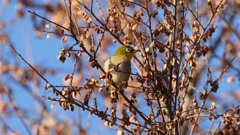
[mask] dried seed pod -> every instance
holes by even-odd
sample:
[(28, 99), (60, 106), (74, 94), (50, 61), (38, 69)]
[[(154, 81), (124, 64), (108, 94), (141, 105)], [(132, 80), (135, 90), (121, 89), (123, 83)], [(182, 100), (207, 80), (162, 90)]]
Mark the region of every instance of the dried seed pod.
[(61, 38), (61, 42), (66, 43), (67, 41), (67, 37), (65, 36)]
[(158, 13), (157, 11), (156, 11), (152, 13), (152, 17), (155, 18)]
[(106, 75), (102, 73), (100, 73), (99, 78), (101, 80), (105, 79), (106, 77)]
[(152, 101), (149, 99), (147, 99), (147, 105), (150, 106), (152, 105)]
[(135, 31), (139, 26), (139, 24), (137, 23), (132, 26), (132, 30)]
[(156, 28), (155, 31), (154, 30), (153, 34), (156, 38), (160, 33)]
[(207, 95), (206, 97), (206, 93), (200, 93), (199, 96), (200, 99), (202, 100), (206, 99)]
[(61, 54), (59, 54), (57, 58), (61, 61), (60, 62), (64, 63), (66, 59), (65, 55)]
[(207, 45), (203, 45), (202, 48), (202, 52), (204, 57), (207, 53), (208, 53), (209, 49)]
[(134, 103), (136, 102), (136, 94), (134, 92), (131, 96), (131, 102)]
[(96, 62), (92, 62), (91, 65), (92, 68), (94, 68), (98, 66)]
[(218, 83), (219, 82), (215, 81), (210, 83), (211, 89), (209, 89), (213, 92), (217, 92), (217, 91), (219, 87)]

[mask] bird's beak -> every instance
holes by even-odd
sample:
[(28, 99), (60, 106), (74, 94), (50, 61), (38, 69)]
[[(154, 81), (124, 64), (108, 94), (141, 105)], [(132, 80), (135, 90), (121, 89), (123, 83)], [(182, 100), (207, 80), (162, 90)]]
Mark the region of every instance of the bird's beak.
[(135, 52), (140, 52), (140, 50), (135, 50), (132, 52), (137, 53)]

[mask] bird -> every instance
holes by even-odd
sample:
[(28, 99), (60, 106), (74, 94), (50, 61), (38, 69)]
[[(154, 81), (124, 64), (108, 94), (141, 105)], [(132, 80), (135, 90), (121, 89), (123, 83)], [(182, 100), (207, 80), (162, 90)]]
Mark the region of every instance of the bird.
[[(116, 50), (113, 56), (109, 57), (106, 61), (104, 65), (104, 72), (105, 70), (106, 74), (110, 74), (111, 77), (106, 77), (106, 79), (104, 80), (106, 88), (111, 90), (111, 94), (112, 102), (116, 102), (117, 100), (117, 93), (116, 95), (117, 90), (116, 89), (112, 84), (113, 82), (118, 88), (123, 82), (127, 82), (129, 79), (131, 72), (131, 60), (135, 53), (139, 51), (134, 49), (130, 46), (126, 45), (122, 45), (121, 47)], [(107, 76), (109, 75), (105, 75)]]

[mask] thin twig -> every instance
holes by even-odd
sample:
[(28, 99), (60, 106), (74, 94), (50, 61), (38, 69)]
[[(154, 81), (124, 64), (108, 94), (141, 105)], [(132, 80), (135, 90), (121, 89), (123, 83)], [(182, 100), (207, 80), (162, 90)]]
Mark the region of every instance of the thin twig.
[(65, 27), (50, 20), (46, 18), (41, 16), (34, 12), (32, 12), (28, 10), (28, 12), (43, 19), (53, 24), (55, 24), (55, 25), (60, 27), (68, 31), (70, 30)]
[(211, 130), (214, 123), (214, 121), (212, 121), (212, 124), (210, 126), (208, 131), (206, 135), (209, 135)]
[[(126, 101), (130, 104), (131, 108), (132, 106), (134, 110), (138, 113), (140, 117), (142, 117), (145, 122), (149, 123), (147, 119), (144, 117), (142, 113), (144, 112), (140, 112), (132, 103), (121, 91), (120, 94), (124, 99)], [(106, 73), (94, 58), (94, 63), (95, 61), (97, 65), (101, 70), (104, 74)], [(77, 2), (83, 6), (88, 12), (89, 10), (86, 6), (86, 5), (81, 2), (77, 0)], [(104, 24), (93, 14), (92, 13), (93, 18), (94, 18), (100, 23), (104, 26)], [(89, 53), (88, 52), (84, 47), (83, 49), (88, 55), (92, 57), (93, 56)], [(119, 88), (113, 83), (112, 86), (116, 88), (117, 89)], [(106, 26), (106, 30), (109, 31), (109, 30)]]
[(103, 20), (106, 25), (107, 23), (107, 22), (104, 17), (103, 13), (97, 0), (95, 0), (96, 3), (98, 7), (101, 14)]
[(231, 60), (229, 63), (230, 64), (227, 64), (223, 71), (222, 71), (220, 75), (216, 81), (219, 81), (223, 75), (227, 70), (232, 63), (235, 58), (237, 57), (240, 52), (240, 50), (238, 50), (235, 55)]
[(212, 135), (216, 135), (215, 134), (218, 128), (219, 130), (220, 127), (222, 122), (220, 121), (216, 128), (212, 134)]
[[(213, 11), (212, 15), (209, 20), (202, 32), (198, 39), (199, 40), (195, 43), (196, 45), (199, 44), (206, 30), (212, 21), (216, 14), (218, 9), (222, 3), (224, 1), (222, 0), (221, 1), (217, 7), (215, 11)], [(194, 55), (196, 51), (194, 48), (193, 50), (190, 55), (190, 56), (186, 62), (184, 66), (183, 66), (181, 71), (179, 77), (181, 77), (185, 69), (188, 64), (188, 63), (192, 58)]]
[(12, 49), (23, 61), (33, 70), (46, 82), (50, 84), (48, 80), (41, 75), (35, 68), (30, 65), (32, 64), (30, 64), (17, 52), (14, 47), (10, 44), (10, 46)]
[(71, 74), (70, 81), (70, 87), (72, 87), (73, 78), (76, 66), (76, 64), (78, 60), (78, 58), (76, 56), (75, 59), (73, 70)]
[(90, 9), (82, 2), (78, 0), (76, 1), (86, 10), (91, 13), (91, 14), (90, 14), (92, 18), (93, 18), (103, 26), (106, 27), (106, 31), (112, 35), (119, 43), (119, 44), (124, 45), (122, 41), (118, 38), (118, 36), (111, 32), (107, 26), (107, 24), (105, 24), (99, 20), (99, 18), (94, 14), (90, 12)]
[(15, 130), (11, 128), (4, 120), (0, 115), (0, 120), (2, 121), (3, 125), (5, 128), (5, 129), (9, 129), (12, 133), (16, 133), (16, 131), (13, 131)]
[(45, 110), (46, 112), (45, 108), (42, 108), (40, 115), (40, 119), (38, 120), (38, 124), (37, 133), (36, 131), (37, 135), (40, 135), (40, 129), (42, 121), (44, 117), (43, 118), (44, 114)]
[(91, 0), (91, 6), (90, 10), (91, 14), (93, 12), (92, 8), (93, 10), (93, 0)]
[(14, 110), (19, 119), (23, 125), (29, 135), (33, 134), (31, 132), (31, 131), (25, 122), (22, 117), (19, 113), (19, 110), (12, 99), (10, 95), (11, 94), (8, 94), (8, 98), (13, 107)]
[[(229, 65), (231, 65), (233, 61), (238, 55), (238, 54), (240, 51), (239, 49), (238, 51), (232, 59), (228, 65), (227, 64), (224, 70), (223, 70), (221, 74), (216, 81), (217, 83), (219, 80), (227, 69), (228, 69)], [(199, 113), (198, 113), (192, 128), (191, 131), (191, 135), (193, 134), (195, 127), (199, 117), (198, 118), (199, 114)], [(206, 97), (203, 101), (199, 110), (200, 113), (202, 109), (206, 101), (207, 97)], [(212, 89), (210, 89), (206, 95), (207, 96), (212, 92)]]
[(190, 8), (187, 2), (187, 7), (188, 9), (191, 13), (195, 19), (197, 22), (198, 20), (198, 24), (202, 27), (203, 30), (204, 28), (202, 24), (199, 20), (198, 18), (193, 12)]
[[(50, 84), (51, 86), (52, 87), (55, 89), (56, 88), (52, 85), (51, 85), (49, 81), (42, 76), (35, 68), (30, 65), (32, 64), (30, 64), (16, 51), (14, 47), (10, 44), (10, 46), (17, 55), (35, 72), (46, 82)], [(78, 101), (74, 100), (76, 99), (71, 99), (67, 98), (61, 93), (57, 90), (56, 92), (60, 95), (65, 99), (68, 100), (79, 107), (80, 107), (85, 110), (89, 110), (87, 111), (91, 112), (91, 109), (89, 107), (85, 107), (83, 104)], [(124, 127), (106, 118), (101, 116), (100, 114), (96, 112), (97, 113), (92, 113), (100, 117), (104, 120), (109, 122), (118, 127), (121, 128), (126, 131), (132, 134), (136, 134), (135, 133)], [(124, 98), (128, 98), (124, 95), (123, 94)], [(30, 129), (29, 131), (29, 135), (31, 134)], [(131, 103), (129, 100), (128, 101)], [(134, 107), (136, 108), (135, 105)], [(50, 97), (49, 99), (51, 99)]]
[(35, 28), (35, 30), (42, 32), (50, 33), (58, 35), (63, 35), (71, 37), (73, 36), (69, 34), (59, 33), (51, 31), (42, 30), (42, 29)]

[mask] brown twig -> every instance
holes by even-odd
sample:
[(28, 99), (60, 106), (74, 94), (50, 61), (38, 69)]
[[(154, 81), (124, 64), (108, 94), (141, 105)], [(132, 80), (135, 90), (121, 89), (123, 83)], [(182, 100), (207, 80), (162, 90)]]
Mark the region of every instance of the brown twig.
[[(195, 42), (196, 45), (199, 44), (206, 30), (212, 21), (216, 14), (218, 9), (219, 9), (220, 5), (222, 4), (223, 0), (221, 0), (217, 7), (213, 12), (212, 15), (208, 21), (208, 22), (205, 27), (204, 29), (203, 27), (203, 30), (196, 43)], [(196, 51), (194, 48), (190, 55), (188, 59), (182, 69), (180, 73), (179, 77), (181, 77), (184, 71), (187, 66), (189, 61), (191, 60), (194, 55)]]
[(41, 16), (34, 12), (32, 12), (28, 10), (28, 12), (43, 19), (51, 23), (56, 25), (57, 26), (62, 28), (68, 31), (70, 30), (65, 27), (50, 20), (46, 18)]
[[(50, 82), (41, 75), (34, 67), (30, 64), (16, 51), (14, 47), (10, 44), (10, 46), (15, 53), (35, 72), (46, 82), (51, 85), (51, 88), (52, 86), (55, 90), (55, 87), (54, 86), (50, 84)], [(80, 107), (85, 110), (89, 110), (87, 111), (91, 112), (91, 109), (89, 107), (85, 107), (83, 104), (78, 101), (74, 100), (76, 99), (71, 99), (67, 98), (63, 95), (57, 90), (55, 91), (60, 95), (66, 100), (70, 100), (70, 102), (71, 102), (79, 107)], [(116, 123), (114, 123), (110, 120), (106, 118), (101, 116), (100, 114), (96, 112), (97, 113), (92, 113), (100, 117), (102, 117), (103, 120), (107, 121), (120, 128), (121, 128), (126, 131), (132, 134), (136, 134), (135, 133), (124, 127)], [(127, 99), (127, 102), (128, 100), (131, 106), (132, 104), (133, 109), (134, 107), (137, 108), (134, 106), (133, 105), (127, 98), (123, 93), (123, 97)], [(28, 130), (29, 132), (29, 134), (31, 134), (30, 130)], [(24, 122), (23, 124), (25, 125)], [(27, 127), (26, 128), (27, 130)]]
[(103, 20), (106, 25), (107, 23), (107, 22), (104, 17), (103, 13), (97, 0), (95, 0), (96, 3), (101, 14)]
[(75, 60), (72, 73), (71, 72), (70, 83), (70, 87), (72, 87), (73, 78), (76, 66), (76, 64), (78, 60), (77, 56), (76, 55)]
[[(239, 49), (238, 51), (232, 59), (228, 65), (227, 64), (225, 68), (222, 72), (221, 75), (217, 78), (216, 82), (220, 81), (219, 80), (226, 71), (233, 61), (238, 55), (238, 54), (240, 51)], [(195, 127), (198, 120), (198, 116), (195, 120), (195, 121), (191, 130), (191, 135), (193, 134), (194, 130)], [(203, 100), (203, 101), (199, 110), (200, 113), (205, 103), (207, 98), (207, 97)], [(213, 91), (211, 90), (213, 89), (210, 89), (206, 95), (207, 96)], [(199, 113), (196, 115), (199, 116)]]
[(240, 52), (240, 50), (238, 50), (234, 56), (229, 63), (230, 64), (227, 64), (223, 71), (222, 71), (220, 75), (217, 79), (216, 81), (219, 81), (223, 75), (227, 70), (234, 60), (238, 55)]
[(14, 47), (10, 44), (10, 46), (12, 49), (23, 61), (33, 70), (46, 82), (50, 84), (48, 80), (41, 75), (35, 68), (30, 65), (32, 64), (30, 64), (17, 52)]
[[(142, 112), (139, 111), (131, 102), (124, 94), (120, 92), (121, 95), (125, 100), (126, 101), (131, 105), (129, 106), (132, 106), (135, 111), (141, 116), (139, 117), (142, 117), (144, 121), (148, 122), (148, 120), (143, 116)], [(95, 59), (93, 60), (95, 61), (97, 65), (104, 74), (105, 72)], [(85, 9), (89, 11), (89, 10), (82, 2), (78, 1), (78, 3), (82, 5)], [(94, 14), (92, 14), (95, 19), (100, 22), (101, 22), (101, 23), (104, 27), (104, 23), (103, 25), (102, 22), (99, 20), (98, 19)], [(87, 50), (83, 49), (91, 58), (92, 56), (90, 53), (89, 54)], [(112, 85), (117, 89), (119, 88), (113, 83)], [(107, 32), (108, 30), (108, 28), (106, 27)]]
[(73, 35), (66, 34), (62, 33), (64, 34), (51, 31), (48, 31), (36, 28), (34, 29), (41, 32), (43, 32), (50, 33), (58, 35), (63, 35), (71, 37)]
[(15, 112), (21, 122), (29, 135), (33, 134), (31, 132), (31, 131), (25, 122), (22, 117), (19, 113), (19, 110), (12, 99), (10, 94), (8, 94), (8, 98), (11, 104), (12, 105)]
[(5, 129), (8, 129), (13, 133), (17, 132), (9, 126), (0, 115), (0, 119), (3, 124), (3, 127), (4, 125)]

